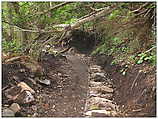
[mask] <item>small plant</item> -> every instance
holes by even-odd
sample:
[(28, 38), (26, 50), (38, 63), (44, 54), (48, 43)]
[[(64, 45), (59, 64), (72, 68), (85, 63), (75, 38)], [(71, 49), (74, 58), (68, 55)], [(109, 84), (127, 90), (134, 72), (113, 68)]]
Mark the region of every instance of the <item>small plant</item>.
[(147, 61), (154, 65), (155, 63), (156, 65), (156, 53), (155, 55), (152, 51), (152, 53), (142, 53), (138, 54), (139, 59), (135, 62), (138, 64), (141, 64), (145, 61)]
[(22, 51), (22, 45), (18, 42), (17, 41), (17, 40), (8, 41), (4, 40), (6, 41), (2, 41), (2, 50), (5, 52), (18, 53)]

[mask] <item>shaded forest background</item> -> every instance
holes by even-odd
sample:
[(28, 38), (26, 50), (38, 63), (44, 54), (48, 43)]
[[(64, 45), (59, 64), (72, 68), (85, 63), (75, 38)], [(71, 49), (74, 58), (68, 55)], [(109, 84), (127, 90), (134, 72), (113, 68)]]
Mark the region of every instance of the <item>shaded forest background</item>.
[[(113, 56), (114, 60), (113, 59), (112, 64), (118, 64), (123, 65), (127, 64), (129, 66), (133, 64), (140, 64), (144, 62), (148, 62), (150, 64), (155, 65), (156, 61), (156, 19), (155, 21), (156, 13), (156, 3), (150, 2), (147, 3), (143, 2), (134, 3), (130, 2), (122, 2), (118, 3), (110, 2), (2, 2), (2, 50), (4, 57), (10, 57), (15, 56), (21, 54), (29, 55), (34, 58), (38, 59), (40, 53), (45, 46), (49, 45), (51, 47), (55, 44), (59, 44), (65, 31), (79, 28), (83, 31), (93, 33), (95, 37), (95, 45), (91, 54), (93, 55), (102, 54)], [(49, 53), (51, 48), (47, 48), (46, 49)], [(70, 25), (71, 29), (68, 29)], [(102, 14), (100, 15), (97, 17), (98, 14)]]

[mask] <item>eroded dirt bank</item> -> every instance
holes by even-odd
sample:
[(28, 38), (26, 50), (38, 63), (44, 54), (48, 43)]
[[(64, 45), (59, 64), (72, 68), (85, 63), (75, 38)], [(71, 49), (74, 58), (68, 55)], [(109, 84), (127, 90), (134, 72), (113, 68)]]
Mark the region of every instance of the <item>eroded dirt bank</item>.
[(105, 69), (109, 74), (111, 78), (112, 78), (115, 85), (114, 98), (114, 99), (116, 102), (120, 107), (120, 111), (126, 115), (124, 116), (133, 117), (155, 117), (156, 115), (156, 67), (148, 65), (148, 64), (145, 63), (140, 65), (135, 65), (129, 69), (128, 70), (126, 75), (125, 76), (121, 75), (119, 71), (122, 68), (120, 67), (111, 68), (113, 67), (110, 68), (114, 70)]

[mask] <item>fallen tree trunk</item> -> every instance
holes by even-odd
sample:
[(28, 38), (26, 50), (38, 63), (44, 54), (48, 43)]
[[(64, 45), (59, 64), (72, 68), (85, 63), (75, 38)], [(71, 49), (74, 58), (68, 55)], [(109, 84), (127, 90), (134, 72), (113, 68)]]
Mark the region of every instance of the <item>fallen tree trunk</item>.
[(75, 23), (71, 25), (71, 29), (77, 28), (78, 27), (83, 24), (87, 22), (92, 21), (105, 15), (107, 15), (111, 13), (112, 11), (116, 9), (116, 7), (111, 7), (113, 8), (107, 7), (105, 9), (95, 14), (92, 14), (92, 15), (85, 18), (81, 19)]
[(116, 7), (112, 6), (114, 7), (109, 8), (111, 7), (107, 7), (100, 11), (100, 10), (97, 12), (90, 13), (89, 15), (86, 15), (82, 17), (84, 19), (79, 18), (79, 20), (76, 20), (78, 21), (72, 24), (64, 24), (54, 25), (53, 28), (63, 28), (64, 32), (66, 30), (67, 31), (68, 30), (72, 30), (82, 25), (83, 24), (88, 23), (86, 22), (92, 21), (105, 15), (107, 15), (111, 13), (111, 12), (117, 8), (118, 7)]

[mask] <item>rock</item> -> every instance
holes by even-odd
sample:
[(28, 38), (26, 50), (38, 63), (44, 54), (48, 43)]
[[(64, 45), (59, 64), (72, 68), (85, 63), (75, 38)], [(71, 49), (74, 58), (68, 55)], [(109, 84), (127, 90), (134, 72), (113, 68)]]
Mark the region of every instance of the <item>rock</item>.
[(100, 73), (98, 72), (96, 73), (94, 73), (93, 76), (92, 74), (93, 78), (101, 77), (105, 77), (104, 73)]
[(96, 72), (98, 73), (91, 74), (91, 80), (95, 81), (96, 82), (104, 82), (106, 79), (104, 73), (100, 73)]
[(26, 91), (24, 91), (17, 97), (16, 102), (20, 103), (21, 104), (25, 104), (33, 102), (35, 100), (33, 94), (32, 96), (31, 92), (24, 90)]
[(93, 97), (89, 100), (90, 104), (89, 106), (91, 107), (92, 105), (96, 105), (97, 106), (101, 109), (103, 109), (108, 111), (108, 110), (112, 111), (110, 110), (118, 110), (118, 106), (114, 104), (113, 103), (112, 101), (104, 98), (97, 97)]
[(16, 87), (12, 87), (6, 90), (5, 91), (4, 93), (6, 97), (10, 99), (11, 100), (15, 100), (21, 92), (21, 87), (15, 86)]
[(90, 99), (94, 104), (97, 103), (106, 102), (108, 102), (112, 103), (112, 101), (104, 98), (96, 97), (94, 97)]
[[(22, 100), (28, 97), (29, 96), (31, 96), (31, 97), (30, 97), (32, 101), (32, 97), (31, 95), (35, 93), (36, 92), (25, 83), (24, 82), (20, 82), (17, 86), (12, 87), (8, 89), (4, 92), (6, 97), (10, 99), (10, 100), (14, 100), (17, 101), (18, 99), (18, 102), (20, 98), (20, 100), (21, 104), (22, 102), (21, 99)], [(30, 101), (25, 101), (28, 102)], [(31, 92), (32, 94), (30, 94)]]
[(23, 73), (24, 71), (25, 73), (25, 69), (20, 69), (19, 72)]
[(93, 87), (99, 86), (103, 86), (102, 82), (98, 82), (90, 81), (90, 86)]
[(97, 97), (98, 96), (98, 92), (96, 91), (90, 90), (89, 95), (91, 97)]
[(29, 91), (33, 94), (36, 92), (24, 82), (21, 82), (17, 85), (20, 86), (22, 89), (23, 90)]
[(9, 105), (7, 104), (2, 105), (5, 107), (9, 107)]
[(111, 88), (115, 87), (111, 84), (108, 84), (107, 87)]
[(20, 111), (21, 109), (19, 104), (18, 103), (14, 103), (9, 107), (14, 113), (15, 111), (15, 113)]
[(104, 98), (111, 100), (113, 98), (113, 94), (102, 94), (100, 95), (99, 96), (99, 97)]
[(92, 93), (89, 95), (91, 99), (91, 97), (98, 97), (100, 95), (96, 93)]
[(117, 112), (116, 111), (112, 111), (100, 110), (92, 110), (85, 113), (86, 116), (95, 117), (110, 117), (118, 115), (117, 114)]
[(101, 66), (96, 65), (92, 65), (90, 68), (91, 71), (95, 73), (97, 72), (101, 72)]
[(2, 109), (2, 117), (15, 117), (15, 112), (8, 108), (4, 109)]
[(18, 81), (19, 79), (19, 77), (14, 75), (13, 78), (14, 80)]
[(113, 96), (114, 95), (110, 93), (108, 94), (104, 94), (93, 92), (92, 91), (89, 95), (90, 99), (92, 97), (96, 97), (105, 98), (109, 100), (112, 100)]
[(38, 113), (36, 112), (31, 116), (33, 117), (37, 117), (38, 115)]
[(60, 73), (57, 74), (58, 76), (62, 76), (62, 74)]
[(99, 87), (102, 88), (99, 90), (103, 93), (107, 93), (105, 92), (112, 93), (113, 93), (114, 89), (113, 91), (113, 88), (110, 88), (106, 86)]
[(96, 92), (104, 94), (107, 93), (113, 93), (114, 90), (113, 89), (106, 86), (99, 86), (95, 87), (91, 87), (90, 89), (93, 91), (98, 91)]
[(50, 80), (45, 79), (43, 80), (38, 80), (41, 84), (50, 85), (51, 84)]

